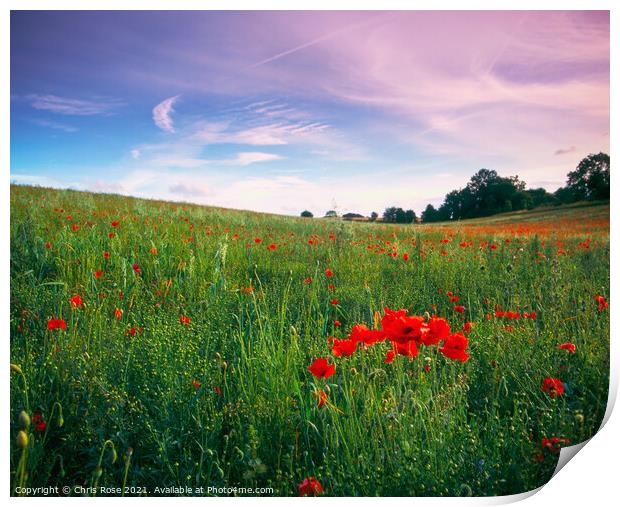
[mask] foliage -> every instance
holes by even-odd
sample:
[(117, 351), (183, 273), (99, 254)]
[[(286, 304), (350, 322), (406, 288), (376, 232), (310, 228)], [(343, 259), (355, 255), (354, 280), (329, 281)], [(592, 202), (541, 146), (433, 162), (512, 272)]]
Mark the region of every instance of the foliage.
[(384, 211), (383, 216), (383, 221), (393, 223), (406, 224), (414, 222), (416, 218), (416, 213), (412, 210), (408, 210), (406, 211), (399, 207), (389, 207)]

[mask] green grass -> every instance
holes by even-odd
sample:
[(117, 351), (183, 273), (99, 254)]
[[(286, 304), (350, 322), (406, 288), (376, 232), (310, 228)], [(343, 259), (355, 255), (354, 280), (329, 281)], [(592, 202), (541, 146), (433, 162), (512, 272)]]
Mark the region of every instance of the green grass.
[[(543, 437), (564, 437), (577, 444), (597, 431), (606, 407), (609, 371), (609, 309), (598, 312), (595, 295), (609, 295), (608, 207), (556, 209), (436, 226), (401, 226), (304, 219), (78, 192), (11, 186), (11, 360), (24, 374), (11, 373), (11, 495), (21, 480), (29, 487), (56, 485), (137, 486), (152, 494), (156, 486), (272, 487), (275, 495), (297, 495), (297, 486), (307, 475), (318, 478), (326, 495), (501, 495), (531, 490), (549, 480), (558, 456), (547, 451), (536, 461)], [(372, 328), (384, 306), (447, 318), (455, 331), (471, 320), (467, 363), (452, 361), (432, 347), (421, 347), (417, 358), (397, 356), (392, 363), (384, 363), (389, 344), (382, 342), (343, 358), (332, 356), (328, 336), (345, 337), (357, 322)], [(43, 432), (31, 426), (25, 451), (16, 444), (20, 411), (39, 413), (47, 425)], [(306, 368), (319, 356), (336, 363), (336, 373), (326, 380), (315, 378)], [(565, 395), (552, 399), (540, 389), (545, 377), (558, 377), (565, 383)], [(506, 320), (494, 317), (496, 306), (517, 312), (537, 312), (537, 319)], [(47, 331), (49, 318), (64, 318), (68, 329)], [(327, 390), (330, 403), (319, 409), (314, 391)], [(68, 299), (79, 293), (86, 305), (73, 309)], [(557, 348), (564, 341), (576, 344), (575, 354)], [(449, 301), (447, 290), (460, 297), (458, 303)], [(466, 307), (462, 316), (453, 310), (456, 303)], [(179, 323), (180, 316), (191, 317), (189, 325)]]

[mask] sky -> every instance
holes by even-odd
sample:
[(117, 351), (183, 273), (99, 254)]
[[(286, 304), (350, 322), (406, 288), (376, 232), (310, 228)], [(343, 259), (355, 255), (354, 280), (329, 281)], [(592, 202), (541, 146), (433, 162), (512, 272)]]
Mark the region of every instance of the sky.
[(495, 169), (501, 176), (517, 175), (532, 188), (558, 189), (583, 156), (609, 150), (609, 14), (605, 11), (271, 11), (53, 11), (11, 11), (11, 182), (113, 193), (293, 215), (307, 209), (320, 216), (330, 209), (367, 214), (393, 205), (421, 212), (428, 202), (438, 206), (447, 192), (463, 187), (479, 168)]

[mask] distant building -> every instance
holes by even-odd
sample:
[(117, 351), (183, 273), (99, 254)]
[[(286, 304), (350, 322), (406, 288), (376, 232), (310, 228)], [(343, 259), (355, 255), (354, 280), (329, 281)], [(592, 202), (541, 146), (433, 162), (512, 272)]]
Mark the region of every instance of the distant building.
[(362, 215), (357, 213), (347, 213), (343, 215), (342, 214), (342, 218), (346, 220), (362, 219), (367, 218)]

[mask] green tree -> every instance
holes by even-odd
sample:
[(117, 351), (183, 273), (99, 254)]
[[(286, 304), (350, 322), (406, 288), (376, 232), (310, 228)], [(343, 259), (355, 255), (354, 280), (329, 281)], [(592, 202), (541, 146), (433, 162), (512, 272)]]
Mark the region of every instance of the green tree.
[(573, 191), (576, 200), (610, 199), (610, 158), (608, 154), (601, 152), (597, 154), (591, 154), (581, 160), (576, 169), (568, 173), (567, 187)]
[(308, 218), (312, 218), (313, 216), (313, 215), (310, 211), (306, 210), (301, 213), (301, 217)]
[(397, 220), (398, 214), (398, 210), (402, 211), (402, 208), (391, 207), (387, 207), (389, 208), (386, 208), (383, 214), (383, 221), (395, 223)]
[(434, 222), (439, 220), (439, 213), (437, 209), (431, 204), (428, 204), (424, 211), (422, 212), (421, 217), (423, 222)]

